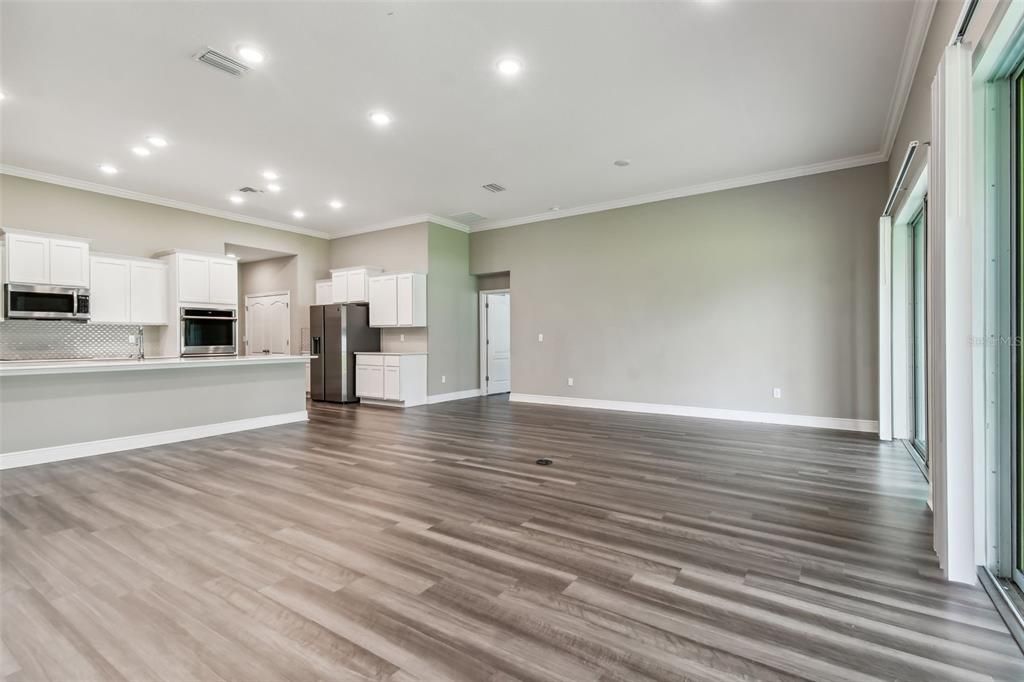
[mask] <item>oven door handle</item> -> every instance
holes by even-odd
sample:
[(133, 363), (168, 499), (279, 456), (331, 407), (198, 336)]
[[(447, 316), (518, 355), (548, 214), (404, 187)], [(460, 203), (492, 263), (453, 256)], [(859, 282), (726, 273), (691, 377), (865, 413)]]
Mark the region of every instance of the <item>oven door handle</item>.
[(220, 321), (236, 321), (239, 319), (236, 317), (219, 317), (197, 316), (188, 316), (185, 315), (181, 316), (181, 320), (197, 320)]

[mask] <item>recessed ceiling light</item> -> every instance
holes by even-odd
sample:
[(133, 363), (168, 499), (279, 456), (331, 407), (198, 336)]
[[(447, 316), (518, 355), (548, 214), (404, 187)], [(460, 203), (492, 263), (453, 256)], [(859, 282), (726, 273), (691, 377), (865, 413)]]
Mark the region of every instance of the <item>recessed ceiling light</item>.
[(499, 73), (504, 76), (516, 76), (522, 71), (523, 65), (521, 61), (512, 57), (506, 57), (499, 60), (496, 65), (496, 68)]
[(228, 200), (237, 205), (244, 203), (245, 199), (239, 195), (230, 195)]
[(299, 209), (297, 209), (292, 212), (292, 216), (297, 219), (301, 219), (305, 217), (305, 212)]
[(152, 152), (146, 147), (140, 146), (136, 146), (132, 148), (132, 152), (138, 156), (143, 157), (149, 156)]
[(227, 253), (226, 256), (229, 258), (235, 259), (237, 258), (236, 254), (231, 253)]
[(548, 210), (556, 212), (560, 210), (560, 206), (553, 206)]
[(105, 174), (109, 175), (113, 175), (119, 172), (117, 168), (111, 164), (107, 163), (99, 165), (99, 170)]
[(389, 113), (382, 111), (375, 111), (370, 114), (369, 118), (374, 124), (380, 127), (388, 126), (392, 122), (392, 118)]
[(625, 167), (630, 165), (631, 164), (630, 160), (626, 159), (620, 159), (615, 161), (614, 160), (614, 165), (620, 167)]
[(0, 101), (2, 101), (4, 100), (6, 96), (5, 95), (1, 90), (0, 93)]
[(332, 200), (327, 203), (332, 209), (339, 210), (344, 206), (343, 202), (337, 199)]
[(271, 192), (276, 193), (281, 191), (281, 186), (275, 183), (268, 183), (266, 186), (267, 190)]
[(266, 170), (261, 174), (266, 180), (273, 181), (278, 179), (279, 175), (275, 172), (271, 170)]
[(238, 56), (244, 61), (254, 65), (262, 63), (264, 60), (264, 54), (257, 48), (250, 46), (241, 46), (236, 51)]
[(152, 136), (147, 137), (147, 141), (151, 146), (159, 148), (165, 148), (168, 144), (167, 140), (163, 137), (155, 135), (150, 135)]

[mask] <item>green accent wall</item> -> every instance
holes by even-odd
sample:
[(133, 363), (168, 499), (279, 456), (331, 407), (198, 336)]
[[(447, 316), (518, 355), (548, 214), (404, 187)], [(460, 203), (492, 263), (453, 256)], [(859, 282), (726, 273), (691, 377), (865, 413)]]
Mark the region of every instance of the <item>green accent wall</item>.
[[(429, 330), (428, 345), (428, 394), (436, 395), (479, 388), (478, 310), (476, 278), (469, 273), (469, 234), (430, 222), (428, 229), (427, 321)], [(442, 384), (442, 375), (447, 380)]]

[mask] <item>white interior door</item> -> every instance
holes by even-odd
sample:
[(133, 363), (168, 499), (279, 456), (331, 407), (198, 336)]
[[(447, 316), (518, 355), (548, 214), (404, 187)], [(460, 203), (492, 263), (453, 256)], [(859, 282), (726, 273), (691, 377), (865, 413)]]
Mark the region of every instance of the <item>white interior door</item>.
[(288, 354), (290, 350), (290, 294), (285, 293), (250, 296), (246, 296), (246, 355), (268, 354)]
[(511, 363), (510, 340), (510, 295), (506, 293), (486, 294), (485, 304), (486, 318), (486, 394), (510, 392), (511, 388), (510, 367)]

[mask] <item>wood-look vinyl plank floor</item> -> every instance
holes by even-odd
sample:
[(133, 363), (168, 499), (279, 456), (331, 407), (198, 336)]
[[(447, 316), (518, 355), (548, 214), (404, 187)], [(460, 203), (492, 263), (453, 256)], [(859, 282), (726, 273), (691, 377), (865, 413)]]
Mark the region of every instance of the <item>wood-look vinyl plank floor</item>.
[[(863, 434), (517, 404), (493, 396), (403, 410), (312, 403), (309, 422), (3, 472), (0, 476), (0, 676), (6, 681), (65, 680), (489, 680), (1024, 680), (1024, 658), (981, 589), (945, 583), (933, 551), (926, 482), (904, 450)], [(554, 466), (536, 466), (538, 457), (553, 458)]]

